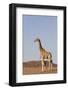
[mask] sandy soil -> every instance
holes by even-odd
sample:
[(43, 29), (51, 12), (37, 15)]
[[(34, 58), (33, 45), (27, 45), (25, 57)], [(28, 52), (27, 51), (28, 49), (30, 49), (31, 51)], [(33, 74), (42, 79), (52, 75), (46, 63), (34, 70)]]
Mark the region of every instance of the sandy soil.
[(46, 66), (44, 66), (44, 71), (42, 73), (41, 66), (41, 62), (39, 61), (30, 61), (28, 62), (24, 62), (22, 66), (23, 66), (23, 74), (25, 75), (38, 74), (48, 74), (57, 73), (57, 65), (53, 63), (52, 62), (52, 70), (50, 69), (49, 71), (48, 68), (48, 62), (46, 62)]

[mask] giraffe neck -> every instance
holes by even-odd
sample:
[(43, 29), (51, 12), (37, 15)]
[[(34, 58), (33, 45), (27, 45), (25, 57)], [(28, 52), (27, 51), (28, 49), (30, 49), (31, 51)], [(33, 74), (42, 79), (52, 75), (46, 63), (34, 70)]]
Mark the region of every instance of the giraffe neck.
[(39, 48), (42, 49), (41, 41), (39, 41)]

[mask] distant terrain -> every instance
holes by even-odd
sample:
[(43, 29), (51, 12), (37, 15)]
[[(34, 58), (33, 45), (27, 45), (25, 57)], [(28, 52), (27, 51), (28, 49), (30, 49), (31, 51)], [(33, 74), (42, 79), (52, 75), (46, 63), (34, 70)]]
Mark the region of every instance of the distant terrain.
[(23, 74), (25, 75), (38, 74), (48, 74), (57, 73), (57, 64), (52, 63), (52, 70), (49, 70), (48, 72), (48, 62), (46, 62), (46, 65), (44, 69), (44, 72), (41, 71), (41, 62), (39, 61), (30, 61), (28, 62), (23, 62), (23, 66), (22, 64), (23, 68), (22, 66), (23, 70)]

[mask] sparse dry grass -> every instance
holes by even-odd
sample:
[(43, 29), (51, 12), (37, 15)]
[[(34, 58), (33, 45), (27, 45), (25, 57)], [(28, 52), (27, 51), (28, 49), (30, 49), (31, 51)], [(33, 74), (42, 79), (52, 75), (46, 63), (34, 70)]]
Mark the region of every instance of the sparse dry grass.
[(52, 64), (52, 71), (51, 68), (49, 71), (48, 69), (48, 65), (44, 67), (44, 71), (42, 72), (41, 68), (41, 64), (40, 61), (32, 61), (24, 63), (23, 64), (23, 74), (25, 75), (38, 74), (48, 74), (57, 73), (57, 65), (56, 64)]

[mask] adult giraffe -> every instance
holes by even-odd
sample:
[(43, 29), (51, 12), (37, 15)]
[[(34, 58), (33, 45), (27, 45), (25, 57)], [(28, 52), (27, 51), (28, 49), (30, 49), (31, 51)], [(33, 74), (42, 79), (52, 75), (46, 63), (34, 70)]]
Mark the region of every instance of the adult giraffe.
[(42, 71), (44, 71), (45, 61), (48, 61), (49, 65), (48, 70), (50, 70), (50, 67), (52, 71), (52, 54), (46, 50), (42, 47), (41, 42), (39, 38), (38, 38), (34, 40), (34, 42), (38, 42), (39, 46), (40, 53), (40, 57), (42, 66)]

